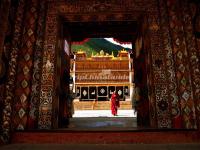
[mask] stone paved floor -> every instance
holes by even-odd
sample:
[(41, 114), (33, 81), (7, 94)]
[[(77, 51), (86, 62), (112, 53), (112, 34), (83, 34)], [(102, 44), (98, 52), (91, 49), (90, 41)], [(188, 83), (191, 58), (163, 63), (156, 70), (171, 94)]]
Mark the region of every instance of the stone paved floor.
[(192, 144), (39, 144), (35, 145), (31, 144), (13, 144), (2, 146), (0, 146), (0, 150), (200, 150), (200, 143)]
[(115, 116), (112, 115), (110, 110), (76, 110), (74, 113), (73, 118), (70, 119), (70, 123), (68, 127), (70, 129), (78, 128), (79, 129), (83, 129), (81, 128), (88, 129), (107, 129), (112, 128), (110, 129), (117, 128), (124, 129), (133, 128), (137, 127), (136, 118), (136, 113), (134, 113), (134, 110), (118, 110), (118, 114), (119, 115)]
[[(75, 112), (73, 116), (74, 117), (113, 117), (111, 113), (111, 110), (75, 110)], [(134, 110), (118, 110), (118, 116), (114, 116), (117, 117), (136, 117), (136, 113), (134, 113)]]
[(101, 117), (80, 117), (78, 118), (72, 118), (70, 119), (70, 123), (68, 127), (68, 129), (100, 129), (98, 130), (105, 129), (113, 129), (117, 128), (121, 130), (128, 130), (130, 128), (136, 128), (137, 126), (137, 122), (135, 117)]

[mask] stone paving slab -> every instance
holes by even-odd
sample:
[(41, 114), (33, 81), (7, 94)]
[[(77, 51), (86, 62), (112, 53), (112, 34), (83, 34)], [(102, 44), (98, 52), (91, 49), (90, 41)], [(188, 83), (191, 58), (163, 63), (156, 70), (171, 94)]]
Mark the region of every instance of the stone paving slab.
[[(112, 113), (111, 115), (111, 110), (76, 110), (74, 113), (73, 117), (113, 117)], [(118, 116), (114, 116), (117, 117), (136, 117), (136, 113), (134, 113), (134, 110), (118, 110)]]
[(72, 118), (70, 119), (70, 123), (68, 127), (69, 128), (76, 128), (81, 129), (79, 128), (90, 129), (108, 129), (121, 128), (126, 129), (131, 128), (135, 128), (137, 127), (137, 123), (136, 118), (132, 117), (131, 118), (125, 117), (90, 117), (88, 118), (80, 117), (78, 118)]

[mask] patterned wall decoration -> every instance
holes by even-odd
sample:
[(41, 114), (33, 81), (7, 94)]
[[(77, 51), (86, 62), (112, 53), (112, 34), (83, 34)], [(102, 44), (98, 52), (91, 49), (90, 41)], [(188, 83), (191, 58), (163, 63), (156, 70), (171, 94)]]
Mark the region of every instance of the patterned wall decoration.
[[(117, 13), (117, 11), (126, 12), (137, 12), (136, 15), (146, 11), (149, 16), (148, 20), (150, 25), (149, 29), (151, 37), (151, 54), (153, 74), (152, 75), (153, 80), (152, 85), (154, 87), (155, 101), (154, 106), (156, 110), (157, 122), (159, 128), (170, 128), (172, 123), (171, 120), (171, 112), (176, 121), (179, 111), (183, 114), (183, 118), (186, 128), (191, 128), (195, 127), (194, 114), (194, 105), (192, 97), (190, 78), (188, 67), (183, 61), (187, 56), (185, 46), (180, 37), (177, 38), (176, 30), (183, 32), (179, 25), (174, 25), (180, 29), (174, 28), (173, 23), (177, 21), (181, 24), (180, 19), (177, 18), (177, 13), (169, 0), (168, 5), (170, 29), (170, 34), (172, 34), (172, 44), (169, 43), (170, 38), (166, 23), (168, 23), (160, 18), (167, 18), (166, 11), (158, 17), (157, 5), (157, 1), (152, 0), (150, 3), (146, 1), (135, 1), (127, 0), (123, 5), (114, 5), (113, 1), (101, 1), (94, 0), (90, 1), (78, 1), (74, 2), (70, 1), (59, 1), (58, 3), (50, 2), (48, 8), (46, 27), (44, 55), (42, 65), (41, 91), (40, 95), (39, 118), (38, 126), (42, 129), (48, 129), (52, 127), (52, 117), (53, 113), (52, 106), (52, 102), (54, 98), (56, 88), (54, 84), (55, 74), (56, 69), (55, 62), (55, 53), (57, 37), (57, 26), (58, 28), (57, 13), (61, 14), (65, 18), (71, 21), (93, 20), (95, 16), (99, 20), (109, 19), (113, 13), (121, 19), (119, 20), (131, 20), (136, 17), (132, 15), (123, 15), (123, 13)], [(95, 15), (104, 11), (108, 9), (109, 15)], [(161, 11), (165, 9), (163, 5), (164, 1), (160, 1)], [(91, 15), (76, 15), (79, 13), (83, 13), (86, 12)], [(120, 4), (123, 0), (117, 0), (114, 4)], [(167, 31), (166, 34), (162, 35), (161, 31)], [(170, 59), (174, 56), (174, 62)], [(181, 106), (181, 110), (179, 110), (179, 103)], [(174, 68), (179, 68), (176, 72)], [(173, 50), (169, 49), (173, 46)], [(166, 68), (170, 69), (167, 72)], [(171, 104), (172, 106), (172, 113), (171, 110)], [(185, 37), (182, 34), (181, 37)], [(164, 47), (165, 51), (162, 51)], [(176, 84), (177, 81), (178, 87)]]
[(168, 12), (166, 11), (167, 7), (166, 1), (162, 0), (160, 0), (159, 4), (160, 8), (161, 29), (161, 30), (163, 34), (163, 49), (166, 53), (166, 58), (165, 58), (167, 70), (167, 73), (166, 73), (168, 80), (168, 86), (169, 100), (171, 107), (171, 111), (172, 117), (171, 115), (172, 124), (172, 128), (180, 128), (181, 120), (180, 108), (179, 99), (177, 93), (177, 87), (176, 82), (175, 71), (174, 60), (172, 52), (172, 47), (171, 40), (172, 40), (170, 36), (169, 29)]
[(42, 67), (41, 89), (40, 96), (39, 115), (38, 128), (41, 129), (50, 129), (52, 126), (52, 114), (53, 116), (52, 102), (55, 95), (55, 90), (56, 90), (54, 85), (55, 75), (55, 66), (56, 60), (55, 62), (56, 55), (55, 57), (57, 37), (58, 32), (57, 30), (58, 24), (56, 12), (55, 5), (54, 3), (49, 3), (48, 6), (46, 22), (46, 26), (45, 41), (43, 58)]
[(157, 122), (157, 127), (160, 128), (170, 128), (171, 126), (170, 109), (170, 105), (168, 99), (168, 87), (166, 78), (166, 74), (165, 70), (166, 66), (165, 61), (165, 55), (166, 55), (165, 51), (162, 50), (163, 47), (161, 39), (161, 35), (160, 22), (159, 18), (158, 11), (156, 11), (149, 14), (148, 23), (149, 21), (149, 26), (151, 41), (151, 51), (153, 75), (153, 81), (155, 94), (155, 98), (153, 104), (154, 102), (156, 106), (153, 106), (156, 108)]
[[(101, 1), (97, 0), (89, 0), (81, 1), (83, 0), (70, 1), (66, 1), (64, 2), (61, 0), (58, 4), (57, 6), (60, 13), (65, 13), (67, 12), (69, 14), (82, 14), (95, 13), (110, 12), (115, 13), (121, 11), (119, 12), (125, 13), (123, 12), (142, 11), (153, 11), (157, 2), (155, 1), (157, 0), (151, 0), (151, 2), (148, 1), (150, 0), (105, 0)], [(96, 17), (98, 17), (98, 20), (101, 20), (100, 17), (104, 18), (103, 21), (106, 17), (106, 15), (96, 15)], [(74, 20), (78, 20), (81, 18), (74, 18)], [(90, 18), (90, 20), (95, 20), (96, 18)], [(79, 16), (80, 15), (75, 15), (75, 17)]]
[(25, 25), (24, 25), (22, 41), (21, 49), (19, 53), (20, 56), (18, 60), (17, 78), (14, 102), (13, 118), (14, 123), (13, 127), (17, 129), (18, 130), (23, 130), (27, 127), (27, 123), (29, 111), (31, 87), (32, 74), (33, 60), (33, 52), (35, 47), (36, 35), (35, 36), (36, 27), (37, 13), (38, 1), (34, 0), (30, 0), (32, 1), (28, 1), (28, 5), (26, 6), (27, 12), (24, 21), (25, 19)]
[(28, 124), (28, 128), (32, 129), (37, 128), (39, 111), (40, 93), (40, 85), (42, 66), (42, 59), (44, 43), (45, 26), (46, 8), (46, 4), (45, 0), (41, 0), (43, 1), (40, 1), (40, 5), (38, 21), (37, 28), (37, 34), (35, 50), (34, 55), (33, 73), (32, 80), (32, 88), (30, 104), (30, 108)]
[(19, 45), (21, 45), (21, 37), (23, 21), (24, 16), (25, 0), (20, 0), (16, 15), (15, 28), (13, 37), (12, 46), (10, 57), (8, 72), (8, 77), (7, 75), (8, 81), (6, 84), (6, 88), (4, 104), (5, 104), (3, 111), (3, 126), (2, 124), (3, 132), (3, 138), (4, 142), (9, 142), (10, 138), (11, 127), (12, 123), (11, 118), (12, 111), (11, 107), (13, 102), (14, 94), (13, 95), (14, 91), (16, 75), (17, 61), (17, 60), (19, 48)]
[[(192, 19), (191, 16), (190, 11), (189, 13), (188, 2), (185, 0), (183, 0), (181, 4), (182, 4), (182, 10), (183, 10), (181, 15), (183, 20), (183, 26), (185, 34), (185, 38), (186, 42), (188, 57), (190, 63), (189, 65), (191, 77), (193, 94), (194, 94), (193, 101), (194, 99), (194, 104), (196, 107), (196, 114), (198, 118), (197, 121), (199, 128), (200, 126), (200, 122), (199, 124), (200, 118), (200, 71), (199, 52), (197, 48), (196, 49), (195, 37), (193, 33)], [(195, 115), (191, 114), (191, 118), (194, 120), (195, 120), (194, 116)], [(195, 123), (193, 123), (195, 128)], [(193, 109), (193, 113), (195, 112)], [(195, 109), (192, 107), (191, 107), (191, 108)]]
[(184, 32), (182, 23), (181, 18), (184, 16), (181, 16), (180, 12), (182, 11), (179, 6), (181, 6), (180, 5), (179, 1), (174, 1), (168, 0), (167, 3), (169, 15), (169, 19), (170, 31), (172, 39), (173, 52), (174, 58), (175, 67), (177, 68), (176, 71), (177, 84), (179, 92), (178, 94), (181, 108), (182, 119), (182, 123), (181, 124), (183, 128), (196, 128), (195, 111), (194, 104), (194, 100), (192, 90), (190, 71), (188, 61), (188, 53), (186, 47), (186, 40), (184, 36)]
[[(152, 1), (146, 0), (108, 0), (102, 1), (94, 0), (86, 1), (88, 0), (82, 1), (83, 0), (69, 1), (62, 1), (62, 0), (57, 3), (57, 7), (59, 14), (64, 14), (63, 17), (70, 21), (76, 22), (81, 21), (85, 22), (97, 20), (100, 21), (106, 21), (115, 20), (117, 21), (122, 20), (126, 21), (125, 20), (129, 21), (133, 18), (137, 19), (141, 17), (141, 13), (146, 12), (150, 12), (155, 10), (155, 5), (156, 7), (157, 1), (155, 0), (150, 0)], [(107, 12), (104, 15), (103, 12)]]

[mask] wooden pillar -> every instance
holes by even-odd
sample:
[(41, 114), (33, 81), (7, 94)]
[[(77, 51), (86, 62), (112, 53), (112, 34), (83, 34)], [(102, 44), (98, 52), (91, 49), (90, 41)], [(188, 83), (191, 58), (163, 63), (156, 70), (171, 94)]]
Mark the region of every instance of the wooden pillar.
[(37, 11), (38, 5), (38, 1), (36, 0), (29, 0), (26, 7), (27, 11), (25, 15), (24, 22), (23, 34), (21, 47), (19, 53), (20, 57), (18, 59), (17, 77), (16, 84), (14, 103), (13, 117), (14, 125), (13, 127), (18, 130), (23, 130), (28, 127), (27, 126), (27, 122), (29, 115), (30, 96), (31, 92), (32, 68), (33, 70), (33, 53), (35, 49), (36, 35), (36, 27), (38, 15)]
[(40, 84), (41, 82), (42, 66), (44, 43), (45, 34), (46, 12), (47, 7), (46, 6), (46, 0), (41, 0), (39, 6), (38, 18), (36, 36), (36, 42), (34, 54), (33, 63), (32, 85), (32, 89), (30, 101), (30, 108), (28, 122), (28, 128), (30, 129), (34, 129), (38, 127), (38, 116), (39, 112), (40, 94), (40, 90), (41, 86)]
[[(58, 101), (58, 92), (55, 86), (56, 86), (55, 82), (56, 62), (56, 51), (58, 31), (58, 21), (55, 3), (53, 2), (49, 2), (48, 5), (47, 11), (46, 26), (45, 41), (43, 57), (42, 68), (41, 88), (40, 97), (39, 113), (38, 124), (38, 128), (41, 129), (51, 129), (53, 126), (52, 122), (57, 122), (58, 118), (54, 118), (53, 116), (58, 114), (58, 110), (53, 110), (52, 102), (54, 101)], [(56, 126), (58, 125), (54, 125), (54, 127)]]
[(166, 71), (168, 83), (169, 103), (171, 111), (170, 115), (171, 113), (172, 128), (180, 128), (181, 121), (180, 118), (181, 117), (180, 110), (180, 104), (178, 99), (177, 86), (177, 81), (175, 76), (175, 72), (174, 57), (172, 51), (172, 41), (171, 36), (169, 30), (169, 20), (168, 16), (167, 7), (166, 1), (162, 0), (159, 1), (160, 12), (161, 28), (163, 43), (163, 51), (167, 52), (166, 53)]
[(171, 111), (170, 106), (170, 102), (168, 99), (168, 94), (169, 96), (168, 89), (168, 82), (166, 72), (166, 65), (165, 61), (166, 55), (166, 51), (163, 50), (161, 23), (159, 14), (159, 9), (157, 8), (158, 10), (155, 10), (155, 11), (148, 14), (149, 34), (151, 43), (150, 46), (151, 52), (150, 50), (151, 58), (152, 70), (152, 74), (153, 82), (152, 80), (153, 86), (152, 84), (153, 90), (152, 88), (153, 93), (155, 96), (153, 100), (155, 100), (151, 103), (156, 105), (154, 105), (156, 111), (157, 125), (158, 128), (171, 128), (171, 117), (170, 113)]
[(178, 102), (180, 106), (180, 111), (179, 113), (181, 114), (180, 119), (180, 123), (181, 121), (179, 128), (187, 128), (189, 129), (196, 128), (196, 122), (194, 104), (194, 96), (192, 90), (191, 77), (190, 72), (189, 57), (186, 45), (186, 41), (184, 27), (181, 19), (185, 16), (181, 16), (181, 11), (184, 11), (180, 8), (180, 4), (178, 0), (174, 1), (168, 0), (167, 3), (168, 12), (169, 18), (169, 22), (170, 32), (172, 40), (172, 51), (174, 58), (174, 64), (176, 69), (175, 74), (177, 82), (178, 96)]

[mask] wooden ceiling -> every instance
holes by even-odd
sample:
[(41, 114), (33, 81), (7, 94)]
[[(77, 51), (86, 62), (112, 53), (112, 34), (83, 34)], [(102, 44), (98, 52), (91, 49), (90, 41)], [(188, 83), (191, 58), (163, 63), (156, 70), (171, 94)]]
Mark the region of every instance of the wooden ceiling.
[(72, 22), (64, 23), (64, 37), (70, 37), (71, 39), (71, 41), (81, 41), (85, 39), (86, 38), (99, 38), (112, 37), (117, 39), (122, 42), (134, 42), (134, 41), (136, 37), (137, 31), (138, 26), (136, 21), (105, 21), (101, 22)]

